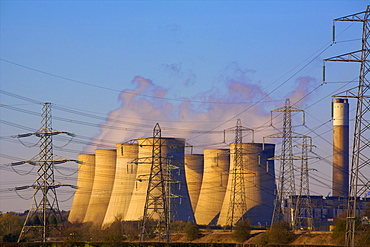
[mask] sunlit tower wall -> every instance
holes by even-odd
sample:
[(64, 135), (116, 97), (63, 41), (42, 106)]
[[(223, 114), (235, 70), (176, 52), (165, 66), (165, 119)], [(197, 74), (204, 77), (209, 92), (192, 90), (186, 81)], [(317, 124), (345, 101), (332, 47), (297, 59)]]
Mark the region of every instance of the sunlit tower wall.
[(228, 180), (228, 175), (230, 164), (230, 149), (204, 149), (204, 170), (202, 184), (199, 197), (197, 206), (195, 212), (195, 217), (197, 224), (204, 225), (214, 225), (217, 223), (226, 191)]
[(95, 171), (94, 182), (90, 199), (89, 203), (84, 220), (84, 222), (92, 222), (96, 226), (101, 227), (105, 216), (110, 199), (113, 187), (115, 175), (116, 161), (116, 150), (114, 149), (95, 150)]
[(132, 161), (138, 158), (138, 144), (134, 143), (124, 143), (122, 144), (116, 144), (116, 157), (117, 155), (116, 164), (116, 170), (112, 192), (106, 214), (104, 219), (103, 226), (107, 226), (112, 223), (117, 219), (123, 220), (127, 212), (133, 191), (135, 186), (137, 171), (137, 165)]
[[(184, 161), (185, 140), (180, 138), (170, 138), (162, 137), (162, 148), (161, 152), (164, 165), (166, 165), (170, 162), (173, 183), (170, 185), (172, 197), (171, 195), (170, 202), (171, 220), (194, 221), (194, 217), (186, 184)], [(139, 146), (138, 150), (137, 169), (135, 185), (127, 212), (127, 213), (123, 220), (130, 221), (134, 221), (141, 220), (143, 217), (150, 173), (152, 160), (153, 138), (149, 137), (150, 138), (139, 138), (138, 141)]]
[(334, 99), (332, 112), (333, 110), (333, 151), (332, 190), (332, 195), (334, 196), (347, 197), (349, 192), (349, 108), (348, 99), (336, 98), (338, 99)]
[[(245, 195), (247, 212), (243, 215), (235, 215), (235, 218), (243, 219), (248, 219), (252, 225), (270, 225), (274, 206), (275, 194), (276, 189), (275, 178), (274, 161), (269, 159), (275, 156), (274, 155), (275, 144), (249, 143), (242, 143), (242, 151), (243, 149), (242, 159), (244, 170)], [(229, 182), (227, 188), (226, 194), (224, 198), (218, 224), (223, 226), (227, 224), (227, 215), (230, 204), (231, 183)], [(230, 160), (229, 181), (233, 176), (232, 172), (234, 167), (235, 143), (231, 143), (230, 146)]]
[(204, 169), (204, 155), (202, 154), (186, 154), (185, 157), (185, 164), (186, 182), (192, 207), (194, 213), (198, 202), (202, 181)]
[(90, 199), (94, 181), (95, 169), (95, 154), (80, 154), (77, 159), (83, 163), (78, 165), (78, 171), (77, 188), (71, 208), (69, 216), (67, 221), (74, 222), (83, 222), (87, 209)]

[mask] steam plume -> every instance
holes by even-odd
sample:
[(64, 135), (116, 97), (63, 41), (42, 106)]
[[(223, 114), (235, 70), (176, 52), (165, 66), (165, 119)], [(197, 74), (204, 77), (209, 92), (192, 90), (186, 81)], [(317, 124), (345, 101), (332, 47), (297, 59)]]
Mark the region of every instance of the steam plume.
[[(270, 110), (283, 106), (284, 98), (279, 99), (279, 106), (268, 103), (272, 99), (259, 86), (251, 83), (244, 78), (224, 78), (228, 90), (220, 91), (214, 88), (208, 91), (199, 93), (191, 98), (184, 98), (180, 101), (171, 99), (166, 89), (156, 85), (151, 80), (137, 75), (131, 82), (137, 87), (132, 90), (123, 90), (119, 96), (122, 106), (109, 113), (107, 120), (101, 127), (101, 134), (91, 141), (96, 144), (104, 144), (106, 139), (118, 143), (124, 142), (141, 137), (151, 137), (154, 125), (158, 122), (162, 129), (162, 137), (171, 137), (186, 138), (189, 143), (200, 149), (219, 147), (223, 145), (223, 130), (235, 126), (237, 117), (241, 119), (244, 127), (255, 128), (267, 125), (269, 121)], [(297, 88), (286, 95), (293, 103), (302, 98), (315, 80), (310, 77), (302, 77), (297, 80)], [(256, 131), (256, 142), (262, 141), (262, 137), (269, 134), (266, 129), (260, 132), (261, 128)], [(232, 132), (227, 137), (227, 143), (234, 141)], [(95, 147), (87, 146), (85, 152), (93, 152)], [(245, 142), (252, 141), (248, 136), (244, 138)]]

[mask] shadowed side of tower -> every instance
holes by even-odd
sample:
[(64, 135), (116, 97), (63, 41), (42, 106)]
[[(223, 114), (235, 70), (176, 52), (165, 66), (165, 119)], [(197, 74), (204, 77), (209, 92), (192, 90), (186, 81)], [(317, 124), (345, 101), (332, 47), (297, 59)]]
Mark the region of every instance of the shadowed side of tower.
[(202, 154), (186, 154), (185, 157), (185, 163), (186, 183), (188, 188), (190, 200), (192, 205), (193, 212), (195, 212), (196, 207), (198, 202), (202, 182), (204, 167), (204, 155)]
[[(249, 220), (252, 225), (269, 225), (272, 217), (275, 197), (275, 192), (276, 188), (275, 179), (274, 161), (268, 159), (274, 157), (274, 144), (248, 143), (243, 143), (242, 146), (243, 153), (242, 158), (244, 174), (244, 185), (246, 208), (247, 210), (244, 217)], [(231, 205), (230, 198), (230, 194), (232, 191), (230, 180), (234, 174), (232, 173), (234, 165), (235, 143), (231, 143), (230, 148), (231, 161), (229, 176), (229, 181), (226, 194), (223, 203), (219, 219), (218, 224), (223, 226), (228, 224), (227, 220), (229, 208)], [(238, 214), (233, 217), (237, 220), (243, 216), (239, 211)]]
[(117, 219), (123, 220), (127, 212), (133, 191), (135, 186), (137, 169), (137, 165), (133, 162), (138, 156), (138, 144), (132, 143), (125, 143), (121, 144), (117, 144), (116, 147), (117, 154), (115, 179), (109, 203), (103, 224), (104, 227), (112, 223)]
[(90, 199), (94, 180), (95, 168), (95, 154), (80, 154), (77, 159), (83, 163), (78, 165), (78, 173), (77, 188), (72, 205), (68, 219), (71, 222), (83, 222), (86, 212)]
[(107, 150), (95, 150), (95, 171), (94, 182), (90, 199), (89, 203), (84, 220), (84, 222), (92, 222), (96, 226), (101, 227), (105, 216), (110, 199), (114, 181), (116, 164), (116, 149), (111, 149)]
[(206, 225), (210, 224), (215, 225), (217, 222), (225, 195), (228, 179), (228, 175), (230, 163), (230, 153), (229, 149), (204, 149), (204, 171), (201, 189), (197, 205), (195, 212), (195, 217), (197, 224)]

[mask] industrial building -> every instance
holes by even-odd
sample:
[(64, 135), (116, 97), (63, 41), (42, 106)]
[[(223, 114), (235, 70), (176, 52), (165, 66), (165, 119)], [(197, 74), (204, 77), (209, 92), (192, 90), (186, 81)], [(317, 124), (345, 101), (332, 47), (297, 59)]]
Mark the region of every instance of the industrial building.
[[(136, 143), (127, 143), (117, 144), (115, 150), (96, 150), (94, 154), (80, 154), (79, 159), (84, 163), (80, 164), (77, 184), (78, 188), (74, 198), (69, 218), (70, 222), (91, 222), (95, 225), (101, 227), (107, 226), (117, 219), (128, 221), (137, 221), (143, 218), (144, 209), (148, 186), (148, 178), (152, 156), (153, 138), (139, 138)], [(162, 138), (161, 154), (165, 163), (170, 164), (173, 181), (171, 185), (171, 220), (191, 221), (203, 225), (224, 225), (230, 198), (230, 190), (228, 181), (232, 175), (230, 169), (233, 165), (230, 159), (233, 155), (234, 144), (230, 144), (230, 149), (205, 149), (203, 154), (185, 154), (185, 140), (177, 138)], [(247, 171), (245, 176), (246, 180), (245, 186), (248, 210), (246, 216), (250, 219), (252, 224), (269, 224), (271, 220), (275, 190), (274, 161), (268, 159), (274, 156), (274, 144), (244, 143), (243, 162)]]
[[(312, 211), (313, 219), (314, 230), (319, 231), (327, 231), (331, 230), (333, 225), (336, 218), (346, 218), (347, 203), (348, 203), (347, 197), (329, 196), (325, 197), (321, 196), (310, 196), (310, 200), (311, 202), (310, 206)], [(357, 212), (363, 211), (367, 209), (370, 205), (370, 198), (358, 198), (357, 203)], [(302, 217), (308, 217), (307, 211), (306, 214), (303, 214)], [(295, 202), (296, 197), (293, 197), (293, 202)], [(369, 225), (370, 223), (369, 219), (364, 219), (367, 220)], [(287, 201), (285, 201), (285, 205), (287, 205)], [(295, 204), (292, 205), (295, 206)]]
[[(117, 144), (116, 149), (106, 150), (96, 150), (94, 154), (82, 154), (78, 157), (80, 161), (77, 185), (78, 189), (75, 195), (69, 218), (70, 222), (92, 222), (95, 226), (103, 227), (108, 226), (117, 219), (127, 221), (138, 221), (143, 219), (144, 210), (148, 187), (148, 179), (151, 169), (154, 141), (154, 137), (140, 138), (133, 142)], [(171, 220), (191, 221), (201, 225), (227, 225), (232, 197), (232, 181), (236, 149), (236, 143), (231, 143), (228, 149), (204, 149), (204, 154), (185, 154), (185, 139), (177, 138), (160, 138), (162, 162), (166, 165), (171, 177), (170, 186), (170, 208)], [(342, 214), (346, 208), (349, 188), (349, 110), (348, 99), (335, 99), (332, 106), (333, 118), (333, 176), (331, 197), (309, 196), (310, 209), (301, 209), (303, 213), (312, 210), (309, 215), (301, 215), (301, 217), (311, 217), (316, 230), (328, 230), (334, 219)], [(244, 187), (246, 209), (244, 215), (239, 214), (233, 215), (238, 219), (248, 219), (252, 225), (270, 225), (276, 197), (275, 166), (274, 167), (275, 144), (249, 143), (241, 143)], [(362, 198), (359, 202), (359, 210), (364, 209), (369, 206), (369, 198)], [(292, 210), (288, 207), (287, 198), (283, 210)], [(289, 198), (294, 202), (295, 198)]]
[[(252, 225), (270, 225), (274, 205), (276, 185), (275, 184), (275, 171), (273, 158), (275, 145), (273, 144), (249, 143), (242, 143), (242, 160), (244, 168), (244, 178), (245, 196), (247, 208), (244, 218), (248, 219)], [(227, 223), (228, 212), (230, 205), (231, 191), (231, 183), (228, 183), (228, 187), (223, 202), (218, 223), (220, 225), (226, 225)], [(234, 170), (233, 169), (235, 159), (233, 158), (235, 151), (235, 143), (230, 144), (231, 156), (231, 164), (230, 171)], [(229, 172), (228, 176), (230, 181), (232, 179), (233, 173)], [(234, 215), (237, 219), (243, 217), (243, 215)]]

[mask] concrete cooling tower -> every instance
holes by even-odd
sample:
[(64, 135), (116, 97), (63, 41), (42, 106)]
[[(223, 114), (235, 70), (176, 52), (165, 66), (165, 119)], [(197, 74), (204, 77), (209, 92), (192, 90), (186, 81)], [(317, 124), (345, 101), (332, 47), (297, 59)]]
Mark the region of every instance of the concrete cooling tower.
[(186, 181), (193, 212), (195, 212), (200, 192), (202, 182), (204, 166), (204, 155), (202, 154), (186, 154), (185, 157), (185, 165)]
[(116, 152), (117, 157), (116, 162), (116, 169), (114, 182), (112, 192), (107, 210), (103, 224), (103, 226), (109, 225), (114, 222), (116, 218), (123, 220), (127, 212), (131, 198), (132, 193), (134, 189), (136, 180), (137, 165), (132, 162), (138, 157), (138, 144), (130, 143), (125, 143), (123, 144), (116, 144)]
[(204, 171), (202, 183), (199, 197), (197, 205), (195, 212), (195, 217), (197, 224), (204, 225), (208, 225), (210, 224), (215, 225), (217, 222), (224, 198), (227, 186), (230, 156), (228, 149), (205, 149), (204, 152)]
[(91, 222), (95, 225), (101, 227), (103, 222), (110, 199), (114, 181), (116, 164), (116, 150), (95, 150), (95, 171), (94, 182), (90, 199), (89, 204), (87, 208), (86, 214), (83, 222)]
[[(275, 196), (274, 193), (276, 189), (275, 178), (274, 161), (267, 159), (274, 157), (274, 144), (264, 144), (264, 148), (262, 143), (243, 143), (242, 146), (242, 163), (243, 161), (245, 175), (244, 176), (246, 205), (247, 211), (245, 215), (252, 225), (269, 225), (271, 221), (274, 205)], [(228, 211), (231, 203), (230, 201), (231, 189), (231, 181), (233, 174), (235, 147), (234, 143), (230, 145), (230, 159), (231, 163), (227, 191), (223, 203), (219, 219), (218, 224), (223, 226), (227, 224)], [(239, 214), (233, 217), (239, 219), (243, 216)], [(236, 222), (234, 219), (234, 225)]]
[(333, 176), (332, 181), (332, 195), (334, 196), (347, 197), (349, 192), (349, 108), (348, 99), (335, 99), (333, 106), (333, 170), (332, 172)]
[[(178, 181), (171, 184), (171, 191), (173, 195), (171, 199), (171, 208), (172, 220), (190, 221), (194, 221), (193, 213), (186, 184), (184, 165), (184, 155), (185, 141), (184, 139), (170, 138), (162, 138), (161, 144), (162, 143), (161, 153), (163, 165), (170, 164), (177, 168), (171, 169), (172, 176), (174, 181)], [(150, 173), (152, 160), (153, 138), (139, 138), (138, 142), (139, 144), (139, 150), (137, 166), (136, 184), (133, 192), (128, 210), (124, 220), (131, 221), (139, 220), (143, 218), (145, 204), (148, 186), (148, 180)]]
[(83, 163), (78, 165), (78, 176), (77, 185), (78, 189), (76, 191), (68, 219), (71, 222), (83, 222), (85, 215), (89, 202), (92, 190), (94, 180), (95, 168), (95, 154), (80, 154), (77, 159)]

